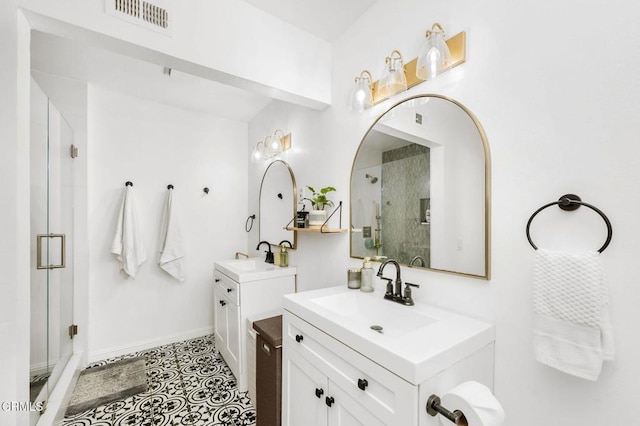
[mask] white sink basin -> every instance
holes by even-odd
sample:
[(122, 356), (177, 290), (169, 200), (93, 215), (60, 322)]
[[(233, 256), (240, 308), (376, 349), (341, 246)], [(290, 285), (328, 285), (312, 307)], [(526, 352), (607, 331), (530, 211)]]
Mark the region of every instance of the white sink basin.
[[(416, 302), (415, 306), (407, 306), (383, 299), (383, 292), (365, 293), (339, 286), (284, 296), (283, 305), (284, 309), (306, 321), (411, 383), (416, 385), (495, 341), (495, 329), (491, 324), (433, 306)], [(383, 330), (377, 331), (371, 326), (380, 326)]]
[(346, 321), (353, 322), (370, 329), (372, 333), (377, 333), (392, 337), (397, 337), (428, 326), (436, 321), (419, 310), (413, 309), (397, 304), (392, 304), (382, 298), (364, 297), (363, 292), (349, 291), (310, 299), (316, 304), (336, 315), (341, 316)]
[(215, 269), (221, 272), (237, 282), (243, 282), (260, 280), (285, 276), (296, 275), (296, 267), (280, 267), (265, 262), (260, 258), (250, 258), (248, 259), (243, 259), (220, 261), (214, 263)]

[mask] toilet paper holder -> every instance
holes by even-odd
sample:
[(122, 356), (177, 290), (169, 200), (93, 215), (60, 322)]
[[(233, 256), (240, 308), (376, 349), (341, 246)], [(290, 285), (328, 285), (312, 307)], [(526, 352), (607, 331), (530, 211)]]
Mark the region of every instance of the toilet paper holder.
[(432, 394), (428, 399), (426, 405), (426, 410), (429, 415), (434, 416), (438, 414), (443, 416), (452, 422), (456, 425), (461, 426), (468, 426), (468, 422), (462, 411), (458, 410), (450, 411), (442, 406), (440, 405), (441, 401), (440, 397), (434, 394)]

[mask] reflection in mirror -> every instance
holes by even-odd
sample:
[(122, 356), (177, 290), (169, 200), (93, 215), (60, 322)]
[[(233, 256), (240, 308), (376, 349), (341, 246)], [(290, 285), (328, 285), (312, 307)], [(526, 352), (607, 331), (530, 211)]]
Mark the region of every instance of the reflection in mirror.
[(259, 203), (259, 241), (267, 241), (275, 246), (285, 239), (292, 243), (292, 248), (296, 249), (296, 231), (284, 229), (294, 217), (296, 212), (297, 199), (295, 177), (292, 170), (287, 163), (281, 160), (275, 160), (266, 169), (261, 183)]
[(456, 101), (437, 95), (415, 96), (392, 107), (375, 122), (364, 137), (354, 160), (351, 177), (351, 257), (378, 256), (395, 259), (402, 264), (480, 277), (489, 279), (489, 196), (490, 162), (488, 146), (483, 129), (470, 111)]

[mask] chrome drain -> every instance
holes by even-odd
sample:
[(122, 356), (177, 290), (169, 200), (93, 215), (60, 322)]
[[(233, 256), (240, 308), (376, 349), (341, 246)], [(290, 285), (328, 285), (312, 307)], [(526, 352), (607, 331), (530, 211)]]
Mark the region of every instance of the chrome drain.
[(374, 325), (370, 326), (371, 329), (381, 334), (385, 334), (383, 332), (383, 327), (378, 325)]

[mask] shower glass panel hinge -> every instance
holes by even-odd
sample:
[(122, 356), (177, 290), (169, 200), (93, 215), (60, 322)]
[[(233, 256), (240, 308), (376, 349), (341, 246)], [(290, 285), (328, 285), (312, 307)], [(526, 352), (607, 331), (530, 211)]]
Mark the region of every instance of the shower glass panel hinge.
[(78, 149), (74, 144), (70, 145), (70, 154), (71, 158), (77, 158), (78, 156)]
[(72, 340), (78, 333), (78, 326), (74, 324), (73, 324), (69, 326), (69, 335)]

